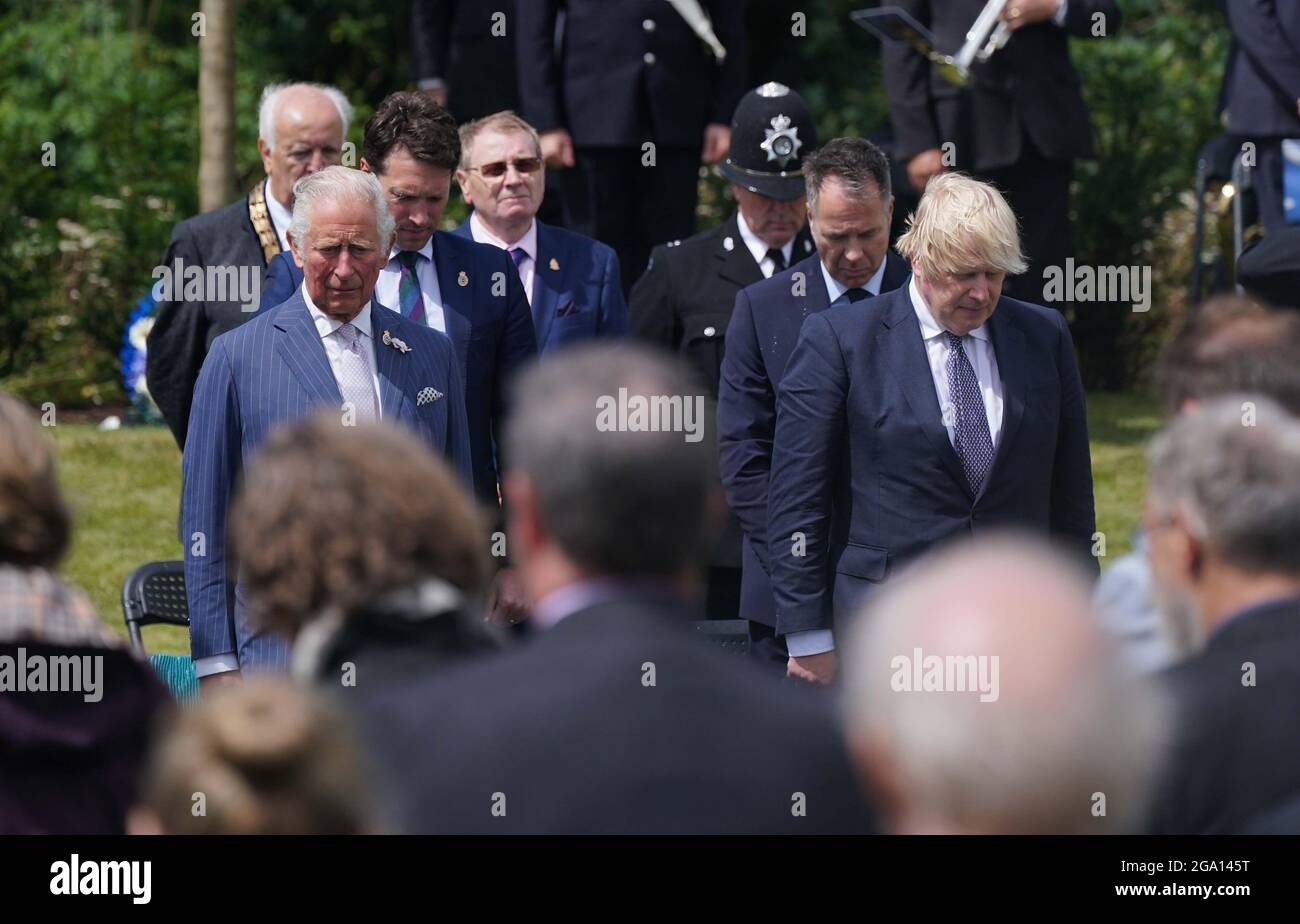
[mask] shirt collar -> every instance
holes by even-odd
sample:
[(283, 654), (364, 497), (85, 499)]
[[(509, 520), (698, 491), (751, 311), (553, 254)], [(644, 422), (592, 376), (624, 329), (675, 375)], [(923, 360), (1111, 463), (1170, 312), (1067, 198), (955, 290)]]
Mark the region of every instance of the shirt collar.
[(673, 597), (675, 591), (671, 584), (661, 578), (613, 577), (594, 577), (565, 585), (547, 594), (533, 606), (529, 620), (531, 624), (544, 630), (552, 628), (568, 616), (595, 605), (617, 599), (638, 595)]
[(292, 213), (272, 194), (268, 177), (264, 182), (264, 197), (272, 223), (284, 249), (288, 250), (287, 237), (287, 232), (292, 220)]
[[(938, 324), (933, 317), (928, 304), (919, 291), (914, 275), (909, 282), (908, 289), (912, 304), (920, 325), (923, 339), (928, 341), (945, 333), (945, 329)], [(969, 332), (969, 336), (986, 342), (990, 339), (986, 323)]]
[[(423, 247), (417, 252), (431, 262), (433, 258), (433, 235), (431, 234), (429, 239)], [(390, 259), (388, 265), (390, 267), (397, 262), (397, 256), (404, 251), (395, 244), (390, 252)]]
[[(304, 282), (301, 292), (309, 313), (315, 325), (319, 335), (323, 339), (337, 331), (344, 322), (326, 316), (314, 303), (307, 290)], [(358, 314), (351, 322), (364, 337), (372, 337), (371, 312), (371, 303), (369, 299)]]
[(470, 215), (470, 228), (473, 239), (480, 243), (490, 244), (504, 250), (508, 250), (516, 248), (522, 249), (528, 257), (535, 260), (537, 252), (537, 224), (535, 219), (531, 221), (524, 235), (513, 244), (508, 244), (491, 232), (481, 220), (476, 211)]
[[(743, 212), (737, 209), (737, 224), (740, 236), (756, 263), (761, 266), (762, 260), (766, 258), (770, 246), (766, 243), (749, 227)], [(794, 237), (780, 248), (787, 267), (790, 265), (794, 242)]]
[[(832, 304), (844, 295), (848, 288), (832, 277), (822, 260), (818, 260), (828, 294), (828, 305)], [(862, 288), (874, 296), (880, 295), (888, 259), (888, 254), (877, 269), (877, 270)]]

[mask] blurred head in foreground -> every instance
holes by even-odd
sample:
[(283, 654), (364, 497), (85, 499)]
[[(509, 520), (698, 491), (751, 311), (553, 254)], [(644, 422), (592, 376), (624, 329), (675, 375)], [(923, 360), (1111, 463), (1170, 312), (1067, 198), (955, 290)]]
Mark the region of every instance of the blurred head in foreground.
[(1216, 627), (1238, 612), (1259, 603), (1300, 594), (1300, 422), (1278, 404), (1258, 394), (1219, 398), (1181, 415), (1151, 442), (1145, 526), (1149, 536), (1148, 553), (1164, 623), (1179, 655), (1186, 656), (1199, 651)]
[(330, 835), (367, 833), (372, 828), (360, 756), (349, 726), (308, 691), (283, 678), (257, 676), (204, 697), (197, 705), (176, 712), (158, 737), (144, 782), (141, 807), (131, 814), (131, 834), (307, 834)]
[(1005, 538), (951, 546), (922, 561), (871, 597), (848, 649), (846, 695), (847, 734), (858, 770), (890, 828), (899, 833), (977, 833), (1010, 834), (1111, 833), (1140, 823), (1163, 748), (1164, 709), (1155, 691), (1125, 672), (1089, 609), (1089, 587), (1081, 572), (1038, 542)]
[(508, 470), (504, 482), (512, 548), (533, 600), (574, 581), (598, 577), (691, 584), (695, 565), (706, 558), (722, 502), (716, 490), (716, 459), (712, 426), (700, 388), (677, 362), (636, 346), (579, 346), (566, 353), (564, 363), (539, 364), (518, 379), (506, 440)]

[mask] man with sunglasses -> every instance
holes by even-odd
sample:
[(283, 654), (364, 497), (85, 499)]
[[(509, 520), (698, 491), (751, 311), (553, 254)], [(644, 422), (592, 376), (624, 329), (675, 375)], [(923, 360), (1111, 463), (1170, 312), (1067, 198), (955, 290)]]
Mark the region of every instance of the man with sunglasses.
[(461, 156), (456, 176), (464, 197), (475, 211), (454, 233), (482, 244), (490, 244), (508, 252), (518, 272), (531, 310), (540, 351), (544, 355), (563, 346), (597, 337), (621, 337), (628, 331), (627, 312), (621, 289), (618, 258), (609, 246), (579, 234), (546, 224), (536, 219), (545, 194), (545, 170), (538, 133), (515, 113), (504, 110), (460, 127)]

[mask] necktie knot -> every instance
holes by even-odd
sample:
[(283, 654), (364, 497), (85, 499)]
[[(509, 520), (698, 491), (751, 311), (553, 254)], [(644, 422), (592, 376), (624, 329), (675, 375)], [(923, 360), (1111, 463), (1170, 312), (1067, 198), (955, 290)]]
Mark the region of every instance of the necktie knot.
[(517, 270), (524, 260), (528, 258), (528, 254), (521, 247), (511, 247), (508, 252)]
[(963, 338), (948, 331), (943, 332), (947, 344), (950, 350), (962, 350), (962, 344)]
[(400, 251), (396, 257), (398, 261), (404, 268), (414, 274), (421, 254), (418, 251)]
[(774, 266), (773, 273), (778, 273), (786, 270), (786, 262), (783, 249), (774, 247), (768, 249), (766, 253), (767, 259), (771, 260)]
[(854, 287), (846, 290), (844, 294), (851, 303), (856, 303), (867, 298), (872, 294), (860, 287)]
[(338, 329), (338, 335), (346, 349), (350, 350), (355, 352), (359, 338), (359, 332), (355, 325), (350, 322), (342, 324)]

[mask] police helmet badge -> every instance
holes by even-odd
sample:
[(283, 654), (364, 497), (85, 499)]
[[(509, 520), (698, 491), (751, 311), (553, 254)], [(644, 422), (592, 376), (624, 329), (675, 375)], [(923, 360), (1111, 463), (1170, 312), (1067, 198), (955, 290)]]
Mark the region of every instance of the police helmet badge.
[(771, 119), (771, 129), (764, 128), (766, 139), (758, 145), (767, 153), (767, 161), (777, 161), (782, 168), (797, 157), (797, 153), (803, 142), (799, 139), (797, 126), (793, 126), (790, 118), (783, 114), (779, 114)]

